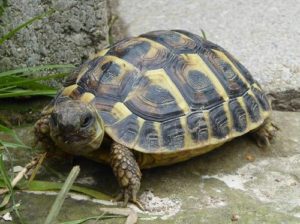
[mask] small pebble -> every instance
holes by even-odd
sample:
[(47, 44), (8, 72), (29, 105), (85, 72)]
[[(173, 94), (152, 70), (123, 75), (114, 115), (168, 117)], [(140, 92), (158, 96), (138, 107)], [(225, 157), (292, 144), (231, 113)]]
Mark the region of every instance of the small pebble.
[(231, 221), (234, 222), (239, 220), (240, 216), (236, 214), (233, 214), (231, 218)]

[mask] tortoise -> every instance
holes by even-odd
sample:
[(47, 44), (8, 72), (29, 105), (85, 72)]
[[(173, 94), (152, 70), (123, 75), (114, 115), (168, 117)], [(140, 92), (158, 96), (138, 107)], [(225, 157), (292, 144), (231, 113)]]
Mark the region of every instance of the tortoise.
[(140, 188), (141, 180), (141, 169), (168, 165), (187, 160), (191, 158), (210, 151), (239, 136), (250, 133), (255, 137), (259, 146), (268, 145), (270, 140), (275, 136), (276, 128), (270, 120), (271, 107), (266, 95), (257, 81), (255, 81), (247, 69), (229, 53), (221, 47), (199, 36), (183, 30), (160, 30), (146, 33), (136, 37), (127, 38), (116, 43), (110, 47), (101, 51), (74, 71), (66, 80), (62, 88), (48, 106), (43, 110), (41, 118), (35, 123), (35, 134), (38, 140), (46, 144), (52, 143), (64, 151), (72, 154), (85, 156), (94, 160), (110, 164), (121, 188), (121, 192), (118, 198), (126, 205), (129, 200), (137, 203), (137, 194)]

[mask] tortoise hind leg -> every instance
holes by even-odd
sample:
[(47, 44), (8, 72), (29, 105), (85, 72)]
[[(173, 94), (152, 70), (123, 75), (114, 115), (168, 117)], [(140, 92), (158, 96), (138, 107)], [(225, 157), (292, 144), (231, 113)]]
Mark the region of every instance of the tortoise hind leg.
[(268, 119), (258, 128), (249, 134), (254, 138), (254, 139), (259, 147), (266, 147), (270, 145), (270, 141), (276, 136), (276, 132), (280, 129), (273, 123), (272, 123), (270, 119)]
[(121, 188), (121, 193), (117, 196), (116, 200), (123, 200), (123, 205), (126, 206), (129, 200), (134, 203), (138, 205), (138, 207), (142, 207), (137, 200), (137, 194), (140, 188), (140, 183), (142, 174), (132, 152), (126, 147), (122, 145), (117, 143), (113, 143), (111, 149), (111, 165), (113, 169), (114, 174), (116, 177)]

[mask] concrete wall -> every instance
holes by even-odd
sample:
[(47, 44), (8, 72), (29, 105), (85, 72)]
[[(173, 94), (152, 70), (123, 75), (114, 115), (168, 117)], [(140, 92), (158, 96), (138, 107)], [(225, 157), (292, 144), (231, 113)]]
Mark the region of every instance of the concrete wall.
[(0, 21), (0, 36), (6, 33), (22, 23), (53, 8), (58, 9), (55, 13), (47, 18), (37, 21), (33, 24), (22, 30), (15, 36), (0, 47), (0, 70), (3, 70), (17, 67), (30, 66), (45, 64), (61, 63), (71, 63), (77, 65), (88, 58), (89, 54), (93, 53), (107, 45), (107, 37), (108, 33), (107, 20), (107, 4), (106, 0), (9, 0), (9, 5), (6, 10)]

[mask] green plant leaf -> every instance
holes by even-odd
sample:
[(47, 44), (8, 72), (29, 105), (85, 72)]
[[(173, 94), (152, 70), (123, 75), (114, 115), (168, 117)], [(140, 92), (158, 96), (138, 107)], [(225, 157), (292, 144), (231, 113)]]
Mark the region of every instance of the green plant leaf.
[(7, 173), (3, 160), (3, 155), (1, 152), (0, 157), (0, 171), (1, 177), (4, 183), (6, 188), (8, 188), (9, 192), (3, 199), (0, 205), (0, 208), (5, 207), (9, 201), (13, 193), (13, 191), (10, 178)]
[(10, 38), (16, 34), (18, 32), (27, 26), (28, 26), (34, 22), (41, 19), (45, 17), (47, 17), (54, 13), (55, 11), (56, 10), (52, 9), (47, 12), (40, 15), (36, 16), (29, 20), (18, 26), (14, 29), (10, 31), (10, 32), (6, 34), (1, 38), (0, 39), (0, 45), (2, 45), (4, 41), (8, 40)]
[(12, 195), (10, 194), (11, 193), (7, 194), (4, 196), (2, 201), (0, 205), (0, 209), (5, 207), (9, 202), (11, 198)]
[[(19, 144), (23, 146), (23, 147), (26, 146), (20, 139), (15, 132), (11, 129), (4, 126), (0, 124), (0, 132), (2, 132), (7, 134), (14, 138), (17, 142), (17, 144)], [(0, 144), (2, 144), (4, 142), (4, 144), (8, 144), (10, 142), (6, 142), (0, 140)], [(13, 144), (15, 143), (10, 143)]]
[[(52, 182), (46, 181), (42, 181), (34, 180), (30, 182), (26, 189), (34, 191), (56, 191), (60, 190), (63, 185), (63, 183)], [(91, 189), (84, 187), (74, 185), (71, 187), (71, 191), (72, 191), (84, 194), (92, 197), (97, 199), (104, 200), (109, 200), (113, 199), (109, 196), (101, 192)]]
[(0, 144), (5, 147), (10, 148), (21, 148), (30, 149), (32, 148), (28, 146), (23, 144), (14, 143), (2, 141), (0, 139)]
[(7, 0), (4, 0), (0, 1), (0, 16), (2, 16), (3, 12), (4, 14), (5, 9), (8, 5), (8, 1)]
[(14, 90), (15, 89), (20, 88), (29, 89), (33, 89), (31, 90), (37, 89), (41, 90), (42, 89), (47, 89), (47, 90), (52, 89), (54, 89), (44, 84), (39, 83), (33, 80), (32, 82), (32, 79), (34, 78), (26, 77), (20, 77), (15, 75), (11, 75), (13, 76), (5, 77), (1, 78), (2, 81), (0, 85), (0, 91), (2, 92), (6, 91), (1, 88), (6, 88), (11, 86), (15, 86)]
[(41, 77), (28, 77), (24, 76), (21, 72), (26, 72), (30, 71), (34, 73), (34, 72), (38, 72), (47, 69), (67, 69), (69, 70), (75, 67), (72, 65), (47, 65), (43, 66), (39, 66), (35, 67), (18, 69), (0, 73), (1, 82), (0, 85), (0, 98), (5, 98), (25, 96), (38, 96), (36, 95), (52, 96), (56, 95), (57, 90), (54, 88), (39, 82), (41, 81), (50, 80), (58, 78), (62, 78), (69, 74), (67, 73), (59, 73)]
[(5, 76), (14, 75), (12, 74), (29, 73), (34, 73), (47, 70), (60, 69), (67, 69), (69, 70), (75, 68), (75, 66), (71, 64), (49, 64), (51, 65), (46, 65), (31, 67), (20, 68), (3, 72), (0, 73), (0, 78)]
[(0, 132), (3, 132), (12, 136), (16, 135), (15, 134), (15, 132), (11, 129), (4, 126), (0, 124)]
[(55, 96), (57, 92), (56, 90), (18, 90), (8, 93), (2, 93), (0, 94), (0, 98), (16, 97), (25, 96), (35, 96), (39, 95), (50, 96)]
[(53, 204), (52, 205), (50, 210), (46, 218), (45, 223), (46, 224), (52, 224), (55, 222), (58, 215), (64, 202), (66, 197), (72, 186), (75, 180), (79, 174), (80, 170), (79, 166), (74, 166), (70, 172), (67, 178), (57, 196)]
[(49, 89), (55, 89), (53, 88), (52, 88), (47, 85), (42, 84), (37, 82), (38, 81), (48, 80), (52, 79), (61, 78), (65, 77), (68, 73), (58, 73), (60, 74), (55, 74), (47, 76), (41, 77), (32, 78), (30, 77), (22, 78), (24, 77), (14, 76), (2, 78), (2, 82), (0, 85), (0, 91), (3, 91), (1, 87), (3, 87), (7, 88), (7, 86), (12, 86), (25, 87), (33, 89), (33, 88), (42, 89), (42, 88)]
[(207, 37), (205, 31), (202, 29), (201, 28), (201, 33), (204, 40), (207, 40)]

